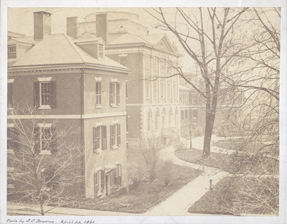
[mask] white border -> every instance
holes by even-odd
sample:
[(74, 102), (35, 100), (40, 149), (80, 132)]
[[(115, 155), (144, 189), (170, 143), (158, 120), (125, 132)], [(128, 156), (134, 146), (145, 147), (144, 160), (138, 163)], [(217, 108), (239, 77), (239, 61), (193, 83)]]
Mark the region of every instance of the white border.
[[(121, 1), (109, 0), (111, 1), (103, 0), (92, 1), (86, 0), (79, 1), (77, 0), (52, 0), (48, 1), (34, 0), (1, 0), (1, 57), (0, 66), (1, 70), (0, 103), (1, 108), (0, 113), (1, 122), (0, 126), (1, 148), (5, 148), (6, 144), (5, 135), (6, 137), (7, 113), (7, 101), (6, 97), (7, 85), (7, 54), (7, 7), (151, 7), (155, 6), (174, 7), (182, 6), (189, 7), (204, 7), (209, 6), (224, 7), (241, 7), (245, 6), (254, 7), (274, 7), (272, 6), (282, 7), (282, 16), (281, 37), (283, 41), (281, 43), (281, 49), (280, 104), (280, 154), (281, 158), (280, 163), (280, 217), (236, 217), (214, 216), (192, 216), (188, 217), (178, 216), (152, 216), (148, 217), (142, 216), (115, 216), (105, 217), (101, 216), (93, 217), (47, 217), (32, 217), (26, 216), (8, 217), (12, 220), (25, 220), (29, 219), (52, 221), (59, 222), (60, 220), (73, 221), (74, 224), (77, 219), (82, 223), (86, 220), (93, 220), (97, 223), (263, 223), (271, 223), (273, 224), (286, 223), (286, 156), (286, 148), (287, 144), (286, 137), (287, 124), (286, 119), (287, 110), (286, 107), (287, 101), (286, 97), (287, 93), (286, 82), (287, 78), (286, 71), (286, 1), (282, 0), (232, 0), (203, 0), (199, 1), (191, 0), (167, 0), (163, 1), (155, 0), (137, 1), (129, 0)], [(1, 218), (0, 223), (6, 223), (7, 219), (6, 212), (6, 184), (1, 184), (1, 196), (0, 201), (1, 205)], [(1, 171), (1, 183), (6, 183), (6, 175), (6, 156), (5, 150), (1, 150), (1, 161), (0, 165)]]

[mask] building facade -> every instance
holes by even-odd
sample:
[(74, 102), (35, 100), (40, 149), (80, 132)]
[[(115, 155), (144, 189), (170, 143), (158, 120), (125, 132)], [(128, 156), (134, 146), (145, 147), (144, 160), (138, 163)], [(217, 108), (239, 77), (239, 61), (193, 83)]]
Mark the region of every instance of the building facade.
[[(84, 192), (86, 197), (95, 197), (107, 195), (120, 188), (126, 186), (126, 172), (127, 168), (126, 153), (126, 81), (128, 73), (127, 68), (105, 56), (105, 43), (101, 38), (75, 39), (63, 34), (51, 34), (51, 14), (46, 12), (34, 12), (34, 37), (17, 36), (10, 34), (8, 42), (8, 153), (17, 153), (17, 147), (21, 147), (21, 144), (15, 145), (9, 135), (15, 127), (13, 123), (15, 119), (23, 120), (23, 124), (31, 119), (37, 119), (36, 128), (40, 129), (38, 152), (47, 160), (53, 155), (53, 151), (62, 144), (55, 144), (47, 148), (45, 142), (45, 135), (52, 130), (59, 132), (67, 126), (72, 127), (73, 133), (65, 138), (66, 141), (83, 147), (84, 153), (82, 164), (84, 168), (83, 176), (84, 182), (75, 190)], [(8, 189), (16, 190), (21, 187), (10, 179), (8, 173)], [(27, 107), (34, 107), (38, 115), (21, 113)], [(67, 18), (67, 31), (73, 30), (73, 18)], [(13, 173), (13, 168), (8, 160), (8, 171)]]
[(176, 72), (174, 68), (180, 66), (180, 56), (177, 50), (169, 40), (165, 34), (149, 34), (147, 27), (143, 26), (137, 14), (120, 12), (107, 12), (105, 13), (94, 13), (86, 16), (86, 22), (79, 23), (79, 37), (82, 38), (94, 35), (103, 38), (107, 44), (105, 51), (107, 56), (125, 66), (129, 68), (130, 72), (127, 78), (127, 124), (128, 130), (127, 137), (130, 143), (135, 142), (143, 136), (159, 136), (164, 132), (170, 132), (167, 130), (172, 130), (178, 134), (180, 129), (179, 86), (179, 76), (173, 76)]

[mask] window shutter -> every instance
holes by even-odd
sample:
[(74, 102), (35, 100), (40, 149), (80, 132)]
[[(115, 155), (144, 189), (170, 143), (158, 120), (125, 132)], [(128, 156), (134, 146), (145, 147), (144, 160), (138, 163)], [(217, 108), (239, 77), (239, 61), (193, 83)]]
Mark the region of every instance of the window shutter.
[(103, 150), (107, 149), (107, 131), (106, 128), (107, 130), (106, 126), (102, 126), (102, 148)]
[(7, 104), (7, 108), (13, 108), (13, 83), (8, 83), (8, 97)]
[(96, 127), (93, 127), (93, 151), (96, 152), (97, 148), (97, 142), (96, 144), (97, 138), (97, 132)]
[(12, 148), (13, 150), (17, 150), (19, 146), (19, 142), (20, 138), (19, 137), (19, 133), (18, 131), (14, 126), (11, 130), (12, 134), (11, 135), (12, 139), (11, 143), (12, 141)]
[(113, 125), (110, 125), (110, 147), (111, 149), (114, 144), (113, 143)]
[(34, 101), (34, 106), (38, 108), (40, 105), (40, 97), (39, 86), (39, 82), (34, 82), (34, 92), (33, 90), (34, 97), (33, 95)]
[(103, 168), (101, 171), (101, 191), (105, 190), (104, 189), (105, 181), (105, 172)]
[(110, 101), (110, 105), (114, 104), (113, 103), (113, 96), (112, 89), (113, 91), (113, 86), (111, 85), (113, 85), (110, 81), (109, 85), (109, 89)]
[(55, 81), (51, 81), (50, 84), (50, 104), (51, 108), (55, 108), (56, 106), (56, 83)]
[(40, 152), (40, 129), (39, 127), (35, 127), (34, 130), (33, 141), (34, 139), (34, 153), (36, 153), (36, 154)]
[(120, 84), (118, 83), (116, 83), (116, 94), (117, 102), (116, 102), (118, 106), (120, 103)]
[(101, 82), (98, 83), (99, 87), (99, 104), (101, 104), (101, 92), (102, 94), (101, 87)]
[(51, 153), (56, 152), (57, 152), (57, 134), (56, 129), (54, 126), (52, 129), (51, 147)]
[(98, 177), (97, 173), (94, 173), (94, 195), (97, 196), (99, 190), (99, 186)]
[(117, 131), (118, 135), (118, 140), (117, 138), (118, 147), (121, 143), (121, 125), (119, 124), (117, 125), (118, 129)]

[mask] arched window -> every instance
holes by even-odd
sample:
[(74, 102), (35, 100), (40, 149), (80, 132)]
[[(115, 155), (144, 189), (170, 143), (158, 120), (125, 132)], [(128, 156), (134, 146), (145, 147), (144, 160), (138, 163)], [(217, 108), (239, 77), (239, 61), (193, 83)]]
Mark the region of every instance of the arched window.
[(155, 122), (155, 128), (157, 131), (158, 127), (159, 115), (159, 110), (157, 107), (156, 111)]
[(165, 108), (163, 108), (162, 119), (162, 127), (164, 130), (165, 126), (165, 118), (166, 112)]
[(152, 113), (151, 109), (149, 109), (148, 114), (148, 131), (150, 131), (152, 126)]
[(178, 108), (176, 108), (175, 111), (175, 120), (174, 123), (176, 127), (177, 125), (177, 120), (178, 112)]
[(172, 117), (173, 113), (172, 108), (170, 108), (169, 113), (169, 127), (173, 126), (172, 125)]

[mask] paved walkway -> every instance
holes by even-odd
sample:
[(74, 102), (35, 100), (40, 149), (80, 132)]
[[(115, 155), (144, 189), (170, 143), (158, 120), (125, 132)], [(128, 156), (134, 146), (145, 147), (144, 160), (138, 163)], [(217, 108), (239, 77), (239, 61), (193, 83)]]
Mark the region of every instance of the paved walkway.
[[(99, 211), (80, 209), (65, 208), (57, 207), (52, 209), (52, 207), (46, 206), (45, 210), (53, 209), (45, 215), (64, 215), (87, 216), (126, 216), (137, 215), (141, 216), (152, 215), (160, 216), (158, 215), (169, 216), (167, 215), (175, 216), (192, 215), (186, 211), (190, 206), (202, 197), (205, 193), (209, 191), (210, 183), (210, 179), (214, 185), (222, 179), (228, 175), (228, 173), (212, 167), (204, 166), (183, 161), (178, 158), (175, 154), (176, 147), (171, 146), (161, 150), (160, 155), (161, 160), (167, 160), (172, 162), (175, 164), (189, 167), (205, 171), (199, 176), (190, 182), (172, 195), (164, 201), (152, 208), (146, 213), (138, 214), (116, 212), (104, 211)], [(8, 203), (9, 211), (13, 213), (13, 208), (18, 214), (21, 213), (26, 214), (35, 215), (39, 208), (35, 206), (31, 206), (30, 204), (16, 204)], [(198, 137), (193, 139), (193, 147), (198, 149), (202, 149), (203, 143), (203, 137)], [(219, 152), (220, 148), (212, 146), (212, 152)], [(31, 211), (22, 211), (18, 209), (31, 208)], [(189, 141), (182, 139), (185, 143), (185, 144), (189, 145)], [(225, 153), (231, 153), (232, 150), (226, 150)]]

